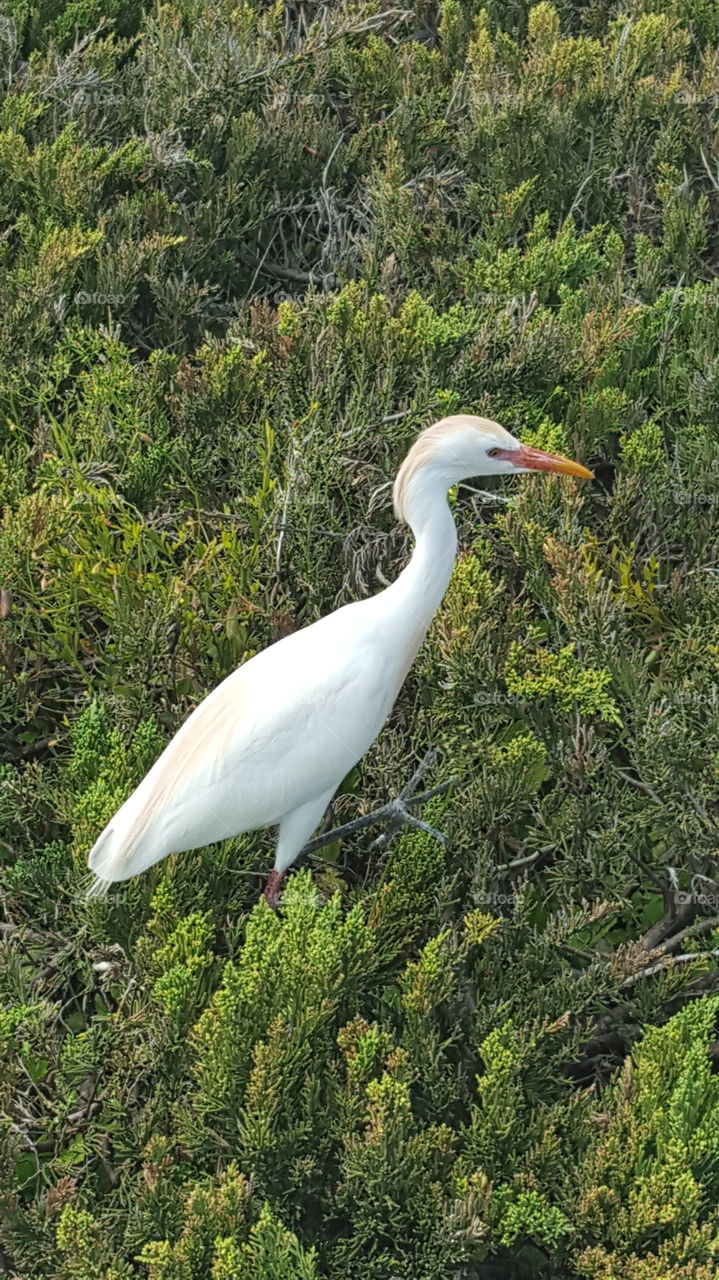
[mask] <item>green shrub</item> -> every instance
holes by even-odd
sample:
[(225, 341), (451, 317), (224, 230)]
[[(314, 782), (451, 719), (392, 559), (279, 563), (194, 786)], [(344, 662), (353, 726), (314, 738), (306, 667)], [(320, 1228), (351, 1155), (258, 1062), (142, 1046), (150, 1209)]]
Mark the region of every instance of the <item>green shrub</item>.
[[(12, 2), (0, 17), (0, 879), (0, 1269), (26, 1280), (529, 1280), (712, 1280), (718, 1271), (716, 813), (719, 754), (717, 534), (719, 371), (715, 125), (716, 6), (647, 0), (625, 12), (608, 3), (275, 4), (185, 0), (177, 4)], [(537, 476), (459, 486), (449, 495), (461, 548), (449, 589), (382, 735), (339, 790), (333, 815), (341, 823), (396, 796), (430, 745), (439, 750), (425, 787), (454, 780), (420, 810), (447, 843), (412, 829), (380, 852), (372, 830), (332, 846), (292, 873), (278, 914), (260, 898), (273, 838), (261, 831), (169, 858), (99, 901), (86, 900), (88, 848), (194, 706), (234, 667), (288, 631), (378, 589), (404, 566), (411, 542), (394, 524), (388, 486), (411, 440), (433, 418), (464, 411), (490, 415), (533, 446), (578, 457), (596, 470), (593, 485)]]

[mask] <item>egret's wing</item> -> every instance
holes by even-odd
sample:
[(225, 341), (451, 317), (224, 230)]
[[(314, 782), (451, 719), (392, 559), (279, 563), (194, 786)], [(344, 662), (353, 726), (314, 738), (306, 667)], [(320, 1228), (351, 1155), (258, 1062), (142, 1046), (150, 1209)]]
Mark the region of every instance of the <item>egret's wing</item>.
[[(231, 763), (228, 748), (233, 756), (252, 728), (243, 712), (242, 680), (236, 680), (241, 668), (203, 700), (180, 728), (142, 781), (109, 822), (90, 851), (88, 863), (97, 876), (106, 881), (126, 879), (160, 859), (173, 849), (189, 846), (176, 843), (184, 827), (188, 836), (200, 817), (208, 833), (203, 843), (211, 843), (222, 817), (217, 811), (217, 796), (210, 812), (201, 796)], [(193, 797), (195, 804), (194, 821), (189, 821), (188, 803)]]
[(271, 646), (230, 675), (193, 711), (131, 796), (109, 822), (90, 852), (89, 866), (103, 882), (128, 879), (172, 852), (179, 852), (275, 822), (307, 800), (337, 785), (375, 737), (387, 712), (385, 692), (373, 655), (356, 648), (349, 658), (343, 650), (340, 627), (322, 627), (328, 618)]

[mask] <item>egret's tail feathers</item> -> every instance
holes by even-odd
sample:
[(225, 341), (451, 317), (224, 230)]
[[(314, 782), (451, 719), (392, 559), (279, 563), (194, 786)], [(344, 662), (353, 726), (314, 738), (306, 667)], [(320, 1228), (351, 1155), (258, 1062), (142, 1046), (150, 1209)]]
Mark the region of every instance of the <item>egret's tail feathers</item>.
[[(88, 858), (88, 868), (95, 873), (98, 880), (110, 883), (127, 880), (145, 870), (172, 850), (172, 843), (168, 844), (160, 822), (153, 821), (154, 815), (139, 787), (112, 818), (90, 851)], [(93, 896), (100, 896), (102, 890), (96, 888)]]
[(117, 821), (118, 813), (97, 839), (88, 856), (88, 866), (92, 876), (88, 886), (81, 896), (86, 901), (94, 901), (106, 898), (109, 889), (116, 882), (126, 880), (152, 863), (153, 859), (143, 856), (141, 842), (136, 831), (132, 826), (123, 830), (123, 824)]
[(152, 862), (152, 858), (142, 858), (140, 834), (137, 830), (137, 824), (122, 822), (122, 811), (119, 811), (101, 834), (88, 855), (88, 868), (95, 873), (96, 878), (92, 889), (92, 897), (103, 897), (109, 884), (127, 879), (143, 869)]
[[(112, 872), (112, 866), (117, 863), (116, 840), (112, 840), (116, 829), (109, 823), (95, 842), (88, 856), (88, 867), (95, 873), (97, 880), (105, 880), (109, 883), (117, 878)], [(92, 896), (99, 896), (96, 890)]]
[(81, 901), (91, 902), (105, 899), (110, 888), (113, 882), (97, 875), (93, 875), (88, 886), (81, 894)]

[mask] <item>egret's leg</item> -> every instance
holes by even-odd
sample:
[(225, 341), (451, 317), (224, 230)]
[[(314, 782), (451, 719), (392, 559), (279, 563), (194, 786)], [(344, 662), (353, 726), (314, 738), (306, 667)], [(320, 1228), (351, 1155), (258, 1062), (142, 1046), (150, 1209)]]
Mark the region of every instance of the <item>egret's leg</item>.
[(264, 890), (264, 896), (270, 907), (274, 909), (278, 907), (281, 895), (281, 889), (284, 879), (284, 872), (280, 873), (274, 869), (270, 872)]
[(271, 907), (275, 907), (279, 904), (280, 892), (286, 870), (295, 860), (302, 849), (308, 837), (317, 826), (336, 788), (334, 785), (331, 790), (307, 802), (281, 820), (277, 844), (274, 869), (270, 874), (265, 888), (264, 895)]
[(453, 777), (433, 788), (414, 795), (417, 786), (436, 758), (436, 753), (431, 749), (425, 756), (414, 774), (396, 798), (370, 813), (314, 838), (302, 850), (302, 854), (309, 854), (340, 838), (350, 835), (383, 821), (388, 821), (388, 829), (374, 843), (387, 846), (396, 832), (404, 826), (420, 829), (444, 843), (446, 837), (435, 828), (415, 817), (409, 811), (409, 806), (423, 803), (448, 790), (458, 779)]

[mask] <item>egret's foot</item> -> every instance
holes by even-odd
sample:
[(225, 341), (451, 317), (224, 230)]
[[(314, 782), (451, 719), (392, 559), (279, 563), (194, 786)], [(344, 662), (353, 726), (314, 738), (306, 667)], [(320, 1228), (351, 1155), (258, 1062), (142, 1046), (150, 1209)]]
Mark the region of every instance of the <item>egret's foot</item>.
[(383, 806), (370, 813), (314, 838), (301, 850), (302, 854), (309, 854), (339, 839), (381, 822), (388, 822), (388, 828), (373, 844), (386, 848), (395, 834), (405, 826), (423, 831), (444, 844), (446, 839), (443, 833), (409, 813), (409, 806), (423, 803), (447, 791), (458, 779), (453, 777), (429, 790), (415, 794), (417, 786), (436, 759), (437, 752), (429, 750), (415, 772), (398, 796)]
[(384, 812), (390, 819), (387, 829), (372, 842), (376, 847), (387, 848), (394, 836), (400, 832), (403, 827), (420, 830), (431, 836), (443, 844), (446, 844), (447, 837), (440, 831), (429, 824), (417, 818), (407, 810), (406, 804), (400, 797), (396, 797), (384, 808)]
[(282, 896), (281, 891), (285, 876), (285, 872), (279, 872), (274, 868), (268, 878), (264, 892), (264, 896), (270, 907), (275, 911), (278, 907)]

